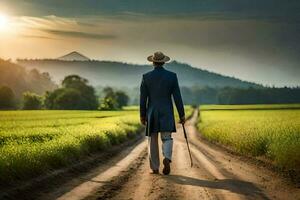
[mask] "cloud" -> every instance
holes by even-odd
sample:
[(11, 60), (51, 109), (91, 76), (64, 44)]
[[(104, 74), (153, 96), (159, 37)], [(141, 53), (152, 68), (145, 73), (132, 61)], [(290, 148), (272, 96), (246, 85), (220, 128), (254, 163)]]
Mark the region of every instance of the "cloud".
[(42, 29), (41, 30), (43, 31), (47, 33), (48, 33), (61, 36), (72, 37), (82, 38), (93, 39), (99, 40), (108, 39), (114, 39), (118, 38), (114, 35), (110, 34), (99, 34), (84, 32), (76, 31), (60, 30)]
[(58, 17), (54, 15), (50, 15), (48, 16), (38, 17), (24, 16), (20, 17), (21, 24), (22, 22), (24, 26), (34, 28), (40, 28), (45, 27), (43, 28), (52, 27), (58, 27), (60, 26), (69, 27), (78, 25), (78, 23), (75, 19), (69, 18)]
[(103, 40), (116, 39), (117, 36), (109, 32), (105, 29), (104, 25), (98, 22), (91, 21), (90, 18), (79, 19), (71, 18), (60, 17), (53, 15), (46, 16), (40, 17), (35, 17), (23, 16), (19, 18), (19, 24), (23, 27), (25, 31), (22, 36), (25, 37), (31, 37), (49, 39), (58, 39), (54, 36), (69, 37), (83, 38), (90, 39)]
[(56, 40), (59, 38), (48, 37), (48, 36), (34, 35), (20, 34), (19, 36), (26, 38), (30, 38), (45, 39), (49, 39)]

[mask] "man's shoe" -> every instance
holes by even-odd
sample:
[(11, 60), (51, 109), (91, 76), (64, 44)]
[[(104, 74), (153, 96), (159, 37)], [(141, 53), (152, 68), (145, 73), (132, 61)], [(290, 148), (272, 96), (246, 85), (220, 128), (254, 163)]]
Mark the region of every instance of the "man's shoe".
[(152, 170), (152, 174), (159, 174), (159, 170)]
[(170, 174), (171, 169), (170, 168), (170, 162), (171, 162), (168, 158), (164, 158), (163, 162), (164, 166), (163, 170), (163, 174), (166, 175)]

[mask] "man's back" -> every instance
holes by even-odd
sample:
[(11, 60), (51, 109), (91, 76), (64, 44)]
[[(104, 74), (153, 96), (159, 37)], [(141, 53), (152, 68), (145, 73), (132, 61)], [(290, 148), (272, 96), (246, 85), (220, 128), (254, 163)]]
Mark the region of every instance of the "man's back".
[(147, 131), (147, 135), (152, 131), (156, 132), (165, 131), (170, 131), (175, 132), (176, 130), (174, 120), (172, 97), (173, 96), (180, 117), (184, 116), (184, 110), (179, 88), (176, 74), (167, 70), (162, 67), (155, 67), (154, 70), (143, 75), (143, 78), (141, 86), (141, 116), (147, 116), (148, 125), (147, 127), (149, 131)]
[(156, 67), (154, 70), (144, 75), (144, 80), (148, 90), (149, 94), (149, 103), (155, 105), (160, 104), (160, 105), (164, 104), (168, 104), (172, 103), (171, 100), (172, 90), (174, 83), (176, 74), (167, 70), (166, 70), (162, 67)]

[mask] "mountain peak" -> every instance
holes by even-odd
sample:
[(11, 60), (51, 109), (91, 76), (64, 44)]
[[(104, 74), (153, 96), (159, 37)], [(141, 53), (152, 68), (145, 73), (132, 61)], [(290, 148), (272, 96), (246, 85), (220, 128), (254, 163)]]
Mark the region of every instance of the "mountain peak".
[(58, 60), (69, 61), (89, 61), (90, 59), (82, 54), (76, 51), (72, 51), (74, 52), (71, 52), (65, 55), (58, 58)]

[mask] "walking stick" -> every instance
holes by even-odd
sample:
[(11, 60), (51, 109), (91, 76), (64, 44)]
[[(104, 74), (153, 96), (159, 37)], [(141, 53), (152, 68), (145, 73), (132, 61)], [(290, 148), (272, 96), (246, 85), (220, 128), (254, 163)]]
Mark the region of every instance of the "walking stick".
[(183, 130), (185, 139), (187, 144), (189, 154), (191, 163), (191, 168), (193, 165), (193, 163), (191, 154), (188, 141), (186, 132), (184, 124), (182, 123)]

